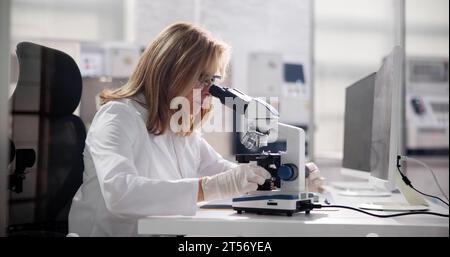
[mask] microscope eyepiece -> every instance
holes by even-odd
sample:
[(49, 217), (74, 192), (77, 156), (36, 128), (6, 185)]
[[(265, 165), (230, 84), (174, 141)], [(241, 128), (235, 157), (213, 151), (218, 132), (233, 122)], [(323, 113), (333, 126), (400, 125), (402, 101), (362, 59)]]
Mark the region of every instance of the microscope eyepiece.
[(221, 87), (214, 84), (212, 84), (209, 89), (209, 93), (213, 96), (220, 99), (225, 93), (225, 90)]

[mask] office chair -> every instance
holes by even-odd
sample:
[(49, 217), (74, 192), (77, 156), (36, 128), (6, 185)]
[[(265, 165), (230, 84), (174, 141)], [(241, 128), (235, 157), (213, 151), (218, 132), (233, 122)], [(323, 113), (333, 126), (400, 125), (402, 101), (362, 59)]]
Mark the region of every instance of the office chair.
[[(82, 176), (84, 168), (83, 159), (84, 144), (86, 136), (86, 129), (81, 119), (73, 114), (80, 101), (82, 90), (82, 79), (78, 66), (70, 56), (63, 52), (36, 44), (28, 42), (18, 43), (16, 51), (19, 63), (19, 76), (16, 88), (11, 98), (12, 106), (13, 140), (19, 149), (21, 143), (36, 149), (36, 169), (30, 172), (36, 172), (35, 191), (35, 196), (31, 201), (34, 205), (34, 210), (27, 210), (33, 213), (34, 221), (23, 224), (10, 224), (8, 231), (10, 236), (66, 236), (68, 228), (68, 215), (72, 199), (82, 182)], [(32, 141), (26, 133), (32, 134), (34, 130), (37, 135)]]

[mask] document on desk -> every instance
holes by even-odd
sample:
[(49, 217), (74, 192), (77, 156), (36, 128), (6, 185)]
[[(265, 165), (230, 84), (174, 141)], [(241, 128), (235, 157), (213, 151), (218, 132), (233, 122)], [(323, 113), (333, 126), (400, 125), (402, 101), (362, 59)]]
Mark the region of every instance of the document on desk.
[(228, 198), (230, 199), (223, 199), (200, 203), (199, 206), (202, 209), (232, 209), (232, 198)]

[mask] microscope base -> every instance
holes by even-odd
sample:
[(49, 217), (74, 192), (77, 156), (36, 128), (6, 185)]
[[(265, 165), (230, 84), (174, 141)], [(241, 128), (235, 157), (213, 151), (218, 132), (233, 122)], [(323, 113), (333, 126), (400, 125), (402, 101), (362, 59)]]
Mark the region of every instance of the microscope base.
[(314, 194), (308, 193), (301, 193), (299, 194), (285, 194), (251, 195), (242, 197), (234, 198), (232, 205), (233, 209), (237, 211), (238, 215), (244, 212), (262, 214), (286, 214), (287, 216), (291, 216), (295, 213), (304, 211), (307, 214), (309, 214), (311, 209), (305, 208), (303, 203), (312, 203), (314, 199)]

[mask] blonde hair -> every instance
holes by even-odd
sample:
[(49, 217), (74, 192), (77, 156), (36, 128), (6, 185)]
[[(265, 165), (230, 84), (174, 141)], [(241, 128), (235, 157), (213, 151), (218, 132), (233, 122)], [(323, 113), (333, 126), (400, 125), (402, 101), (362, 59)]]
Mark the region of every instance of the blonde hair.
[[(170, 100), (178, 96), (187, 96), (203, 76), (211, 76), (218, 72), (224, 78), (229, 60), (229, 46), (223, 42), (213, 38), (209, 32), (191, 24), (182, 22), (174, 24), (164, 29), (144, 51), (134, 71), (126, 84), (113, 91), (104, 90), (100, 95), (100, 101), (101, 105), (113, 100), (117, 100), (132, 97), (141, 92), (145, 95), (146, 107), (148, 111), (146, 126), (149, 133), (157, 135), (163, 134), (168, 129), (171, 116), (175, 111), (170, 109)], [(202, 109), (201, 118), (205, 119), (210, 109)]]

